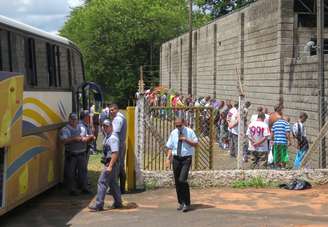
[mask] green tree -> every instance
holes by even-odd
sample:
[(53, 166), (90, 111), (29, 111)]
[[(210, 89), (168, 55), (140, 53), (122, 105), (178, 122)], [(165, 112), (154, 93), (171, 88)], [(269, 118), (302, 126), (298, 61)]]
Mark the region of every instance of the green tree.
[(242, 7), (256, 1), (257, 0), (194, 0), (194, 4), (198, 7), (203, 14), (207, 14), (211, 15), (212, 19), (214, 19), (231, 12), (234, 10)]
[[(145, 68), (146, 72), (155, 69), (152, 76), (158, 78), (160, 47), (163, 42), (175, 37), (187, 31), (188, 27), (188, 9), (186, 0), (89, 0), (82, 6), (74, 9), (71, 14), (60, 33), (74, 42), (79, 46), (83, 53), (85, 62), (87, 79), (99, 83), (102, 87), (108, 99), (118, 103), (122, 106), (125, 106), (137, 90), (137, 85), (140, 65), (157, 65), (157, 67), (151, 66)], [(199, 13), (195, 11), (195, 26), (200, 26), (204, 23), (207, 23), (210, 17)]]

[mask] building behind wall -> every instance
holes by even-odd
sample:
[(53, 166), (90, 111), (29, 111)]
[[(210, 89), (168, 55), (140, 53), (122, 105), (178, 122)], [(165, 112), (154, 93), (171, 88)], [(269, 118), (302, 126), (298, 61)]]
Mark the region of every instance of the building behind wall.
[[(256, 0), (258, 1), (238, 11), (222, 17), (205, 26), (193, 31), (193, 37), (192, 92), (194, 96), (205, 96), (210, 95), (218, 99), (227, 99), (236, 100), (238, 96), (237, 84), (239, 79), (236, 73), (240, 74), (246, 93), (246, 98), (253, 103), (252, 110), (260, 105), (268, 107), (271, 112), (274, 105), (282, 101), (285, 107), (284, 113), (291, 117), (292, 122), (296, 121), (300, 111), (308, 112), (309, 118), (306, 124), (308, 135), (312, 138), (318, 134), (318, 85), (317, 56), (314, 50), (304, 50), (306, 43), (311, 40), (316, 41), (316, 19), (315, 0)], [(188, 56), (189, 34), (185, 34), (163, 44), (161, 48), (161, 63), (160, 76), (161, 84), (183, 94), (187, 94), (188, 88)], [(328, 29), (326, 28), (324, 33), (328, 52)], [(328, 68), (328, 55), (324, 68)], [(326, 27), (328, 20), (326, 15)]]

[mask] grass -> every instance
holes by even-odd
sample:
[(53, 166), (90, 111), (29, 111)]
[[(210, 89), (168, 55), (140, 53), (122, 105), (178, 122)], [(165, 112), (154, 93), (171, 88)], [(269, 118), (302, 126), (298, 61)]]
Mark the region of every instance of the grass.
[(237, 180), (235, 181), (231, 184), (232, 188), (237, 188), (241, 189), (246, 188), (262, 188), (275, 187), (276, 185), (271, 182), (267, 181), (260, 177), (255, 177), (245, 180)]
[(102, 154), (102, 152), (98, 151), (98, 153), (94, 155), (90, 155), (88, 167), (88, 177), (91, 184), (91, 189), (92, 191), (96, 191), (97, 183), (100, 173), (104, 167), (104, 165), (100, 162)]

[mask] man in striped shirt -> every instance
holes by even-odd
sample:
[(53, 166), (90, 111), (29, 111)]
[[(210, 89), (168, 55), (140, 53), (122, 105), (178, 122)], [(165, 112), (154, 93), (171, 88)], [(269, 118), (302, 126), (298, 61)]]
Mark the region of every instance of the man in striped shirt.
[(281, 117), (273, 124), (272, 129), (272, 135), (274, 143), (273, 148), (273, 156), (275, 167), (281, 168), (285, 168), (289, 158), (288, 151), (288, 146), (290, 143), (290, 126), (288, 122), (284, 119)]

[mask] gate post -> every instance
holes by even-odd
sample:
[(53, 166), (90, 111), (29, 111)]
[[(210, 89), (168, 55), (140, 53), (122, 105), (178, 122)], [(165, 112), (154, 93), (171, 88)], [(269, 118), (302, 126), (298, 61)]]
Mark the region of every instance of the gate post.
[[(196, 134), (197, 135), (200, 137), (201, 136), (200, 121), (200, 113), (199, 108), (194, 109), (196, 110), (195, 126)], [(195, 153), (195, 169), (198, 170), (199, 166), (199, 150), (198, 146), (196, 146)]]
[(210, 120), (209, 124), (210, 130), (209, 135), (210, 139), (209, 150), (209, 169), (213, 169), (213, 148), (214, 142), (216, 137), (214, 136), (216, 135), (215, 132), (216, 126), (214, 124), (214, 117), (215, 119), (214, 112), (215, 114), (214, 108), (211, 108), (210, 111)]
[(127, 165), (126, 164), (127, 173), (127, 185), (128, 191), (132, 191), (135, 190), (136, 186), (135, 169), (135, 107), (127, 107), (127, 123), (128, 121), (127, 127), (128, 125), (127, 132), (127, 161), (126, 159)]
[(243, 153), (244, 143), (245, 131), (244, 120), (245, 116), (244, 112), (245, 102), (245, 97), (242, 95), (240, 95), (239, 98), (239, 114), (238, 133), (238, 145), (237, 164), (237, 169), (243, 169)]
[(145, 110), (145, 102), (144, 95), (140, 93), (137, 103), (135, 114), (135, 120), (136, 118), (135, 125), (135, 136), (136, 140), (135, 147), (135, 164), (136, 184), (136, 189), (144, 189), (144, 181), (141, 169), (143, 168), (142, 166), (144, 155), (144, 135), (145, 131), (144, 130)]

